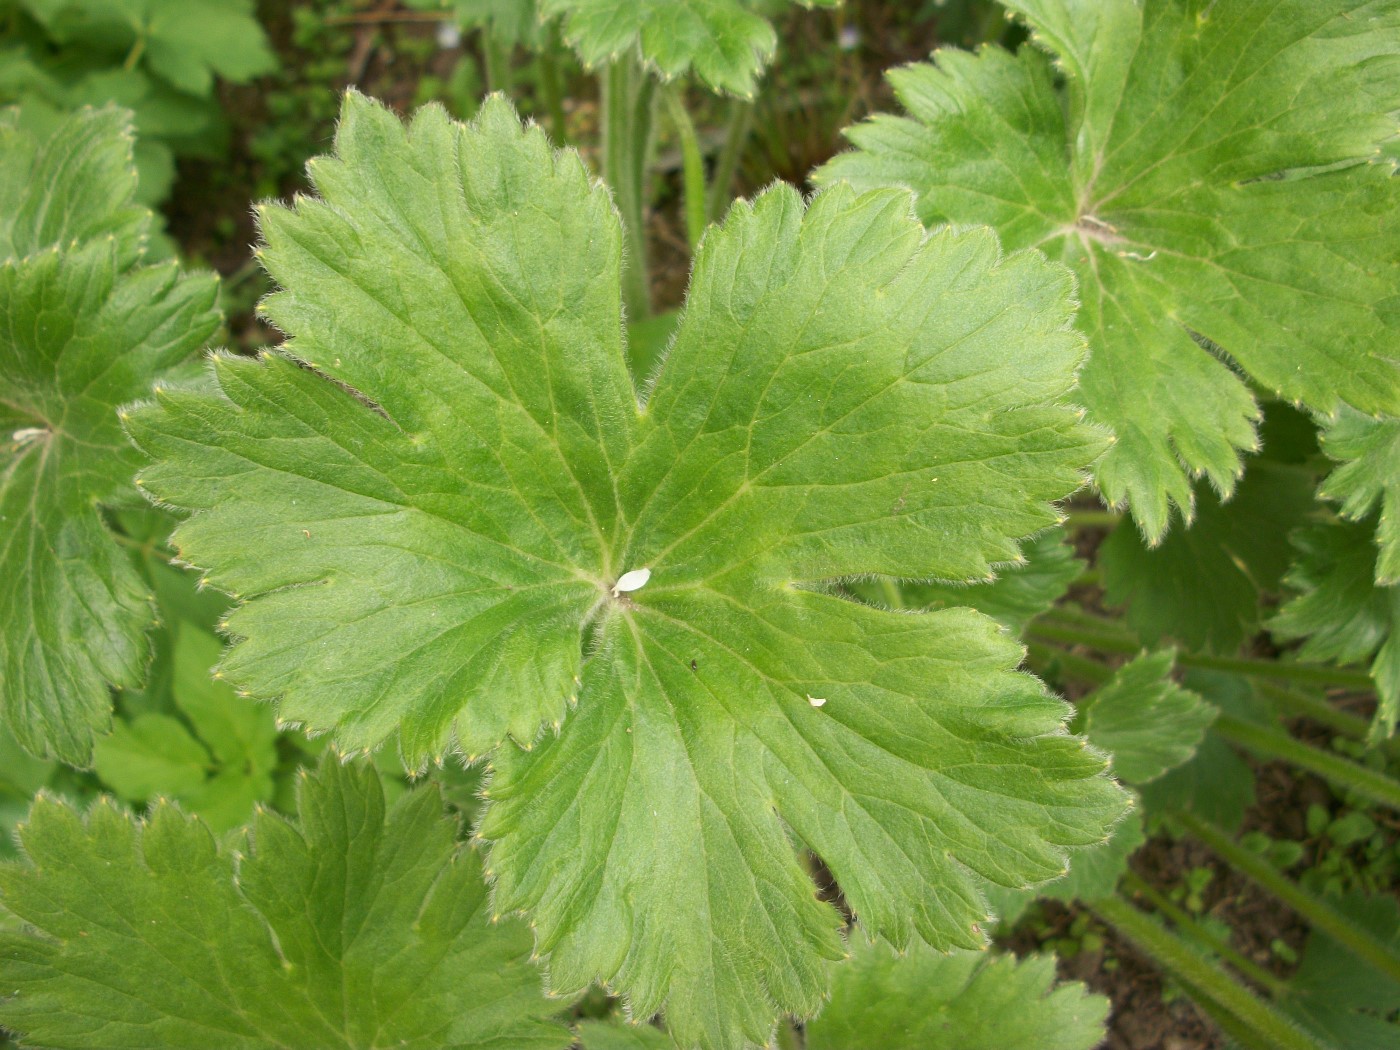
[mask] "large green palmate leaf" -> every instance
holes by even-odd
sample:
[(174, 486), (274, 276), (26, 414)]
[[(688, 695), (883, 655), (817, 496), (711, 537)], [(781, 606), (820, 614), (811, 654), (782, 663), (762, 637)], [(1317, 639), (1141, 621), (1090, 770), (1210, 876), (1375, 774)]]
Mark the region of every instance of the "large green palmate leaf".
[(968, 610), (898, 615), (839, 598), (819, 582), (864, 573), (967, 580), (1017, 558), (1016, 539), (1047, 526), (1103, 440), (1053, 401), (1070, 389), (1083, 346), (1069, 326), (1068, 275), (1033, 253), (1004, 257), (989, 231), (925, 235), (904, 191), (822, 193), (808, 207), (793, 189), (775, 187), (706, 236), (674, 345), (643, 402), (626, 370), (620, 298), (621, 228), (605, 189), (497, 98), (466, 128), (429, 106), (409, 126), (354, 93), (346, 101), (334, 155), (309, 166), (322, 199), (262, 211), (265, 263), (283, 288), (265, 308), (292, 341), (263, 360), (213, 358), (214, 389), (167, 389), (130, 420), (131, 433), (156, 461), (140, 478), (154, 496), (192, 511), (173, 541), (213, 584), (241, 596), (222, 673), (243, 690), (280, 701), (280, 716), (366, 749), (393, 737), (409, 765), (492, 752), (491, 802), (481, 822), (499, 910), (529, 910), (557, 992), (608, 980), (643, 1018), (663, 1008), (679, 1042), (719, 1047), (767, 1039), (776, 1009), (810, 1014), (821, 1001), (826, 959), (842, 955), (838, 913), (819, 901), (792, 848), (795, 840), (823, 856), (863, 923), (903, 945), (916, 935), (940, 947), (981, 944), (982, 880), (1021, 885), (1059, 874), (1066, 848), (1102, 841), (1125, 805), (1100, 756), (1063, 732), (1064, 705), (1016, 667), (1021, 652), (991, 620)]
[(365, 765), (344, 765), (333, 755), (299, 785), (297, 824), (263, 810), (250, 825), (247, 854), (218, 846), (207, 826), (164, 803), (139, 822), (102, 799), (85, 814), (42, 795), (19, 833), (26, 860), (0, 865), (0, 904), (34, 928), (32, 934), (0, 936), (0, 1021), (37, 1047), (142, 1050), (149, 1047), (233, 1050), (396, 1047), (561, 1050), (571, 1042), (567, 1029), (547, 1019), (561, 1006), (545, 997), (539, 972), (527, 961), (531, 939), (522, 922), (490, 922), (486, 888), (475, 853), (458, 847), (456, 822), (444, 814), (440, 793), (434, 787), (410, 792), (387, 810), (377, 776)]
[(1081, 983), (1056, 984), (1054, 958), (1046, 956), (1017, 960), (1014, 956), (961, 951), (946, 956), (924, 949), (897, 958), (885, 945), (858, 945), (850, 962), (838, 967), (831, 1004), (807, 1027), (807, 1050), (1089, 1050), (1102, 1044), (1109, 1003), (1105, 997), (1089, 993)]
[(1080, 280), (1081, 320), (1093, 353), (1080, 379), (1091, 418), (1112, 425), (1119, 441), (1095, 471), (1100, 490), (1112, 504), (1128, 503), (1149, 540), (1167, 531), (1173, 501), (1190, 517), (1193, 475), (1228, 495), (1241, 468), (1240, 451), (1255, 448), (1258, 407), (1240, 371), (1263, 387), (1329, 416), (1344, 403), (1368, 414), (1400, 414), (1400, 318), (1394, 245), (1400, 233), (1400, 187), (1376, 146), (1395, 132), (1393, 112), (1400, 108), (1400, 1), (1381, 0), (1009, 0), (1060, 66), (1063, 90), (1049, 56), (1030, 46), (1017, 53), (939, 51), (934, 62), (895, 70), (889, 77), (910, 117), (879, 116), (847, 133), (858, 150), (838, 158), (817, 174), (820, 184), (848, 178), (859, 188), (900, 183), (915, 188), (926, 224), (989, 222), (1010, 248), (1034, 245), (1073, 268)]
[[(758, 0), (636, 0), (624, 4), (611, 0), (538, 0), (542, 17), (563, 16), (564, 35), (585, 63), (594, 65), (609, 61), (628, 49), (640, 48), (641, 57), (667, 79), (693, 71), (701, 80), (718, 90), (751, 98), (757, 77), (776, 49), (777, 34), (762, 11), (776, 5)], [(807, 6), (834, 6), (840, 0), (797, 0)], [(781, 6), (789, 6), (793, 0), (776, 0)]]
[(150, 592), (103, 521), (104, 509), (139, 500), (130, 482), (140, 459), (121, 430), (116, 406), (146, 393), (153, 378), (192, 355), (218, 324), (215, 280), (206, 276), (181, 276), (175, 265), (137, 266), (146, 214), (131, 205), (135, 181), (128, 118), (114, 110), (76, 114), (47, 144), (36, 144), (11, 124), (0, 128), (0, 194), (8, 206), (0, 213), (0, 362), (0, 708), (19, 741), (32, 752), (87, 765), (93, 738), (110, 719), (109, 685), (135, 687), (143, 677), (148, 648), (144, 636), (154, 618)]

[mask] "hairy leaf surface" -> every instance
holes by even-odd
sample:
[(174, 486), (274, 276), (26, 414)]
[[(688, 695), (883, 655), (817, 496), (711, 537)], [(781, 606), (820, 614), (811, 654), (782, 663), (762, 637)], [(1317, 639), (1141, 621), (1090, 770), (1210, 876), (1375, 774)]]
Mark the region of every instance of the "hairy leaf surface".
[(145, 218), (130, 202), (134, 186), (128, 125), (116, 111), (78, 113), (46, 144), (35, 144), (15, 128), (0, 129), (0, 192), (14, 208), (0, 224), (8, 256), (0, 262), (0, 709), (19, 740), (29, 750), (86, 766), (93, 738), (110, 720), (109, 686), (139, 685), (147, 656), (145, 632), (153, 620), (150, 593), (103, 521), (104, 509), (138, 500), (130, 481), (141, 458), (121, 431), (116, 406), (147, 394), (151, 381), (192, 354), (212, 333), (218, 322), (215, 281), (206, 276), (182, 276), (174, 265), (136, 266)]
[(821, 1015), (807, 1026), (808, 1050), (1091, 1050), (1103, 1041), (1109, 1002), (1077, 983), (1056, 984), (1054, 957), (1044, 956), (1018, 960), (1013, 956), (961, 950), (946, 956), (922, 948), (898, 958), (884, 945), (858, 945), (851, 960), (836, 969), (832, 1000)]
[(821, 184), (849, 178), (860, 188), (897, 183), (915, 188), (925, 223), (993, 224), (1009, 247), (1035, 246), (1072, 267), (1080, 279), (1081, 321), (1094, 351), (1081, 379), (1091, 417), (1113, 426), (1119, 442), (1097, 467), (1097, 483), (1111, 504), (1128, 503), (1149, 540), (1166, 533), (1173, 501), (1190, 516), (1194, 475), (1228, 494), (1241, 470), (1240, 451), (1254, 448), (1257, 405), (1243, 377), (1330, 416), (1344, 402), (1367, 413), (1400, 414), (1400, 317), (1396, 297), (1400, 188), (1376, 145), (1391, 136), (1400, 99), (1400, 3), (1395, 0), (1008, 0), (1057, 63), (1066, 83), (1058, 89), (1052, 59), (1036, 49), (938, 52), (934, 62), (898, 69), (889, 76), (909, 117), (878, 116), (848, 132), (857, 149), (819, 172)]
[(1294, 532), (1293, 539), (1299, 555), (1285, 582), (1297, 593), (1269, 623), (1269, 628), (1281, 641), (1304, 639), (1297, 653), (1302, 660), (1334, 662), (1338, 664), (1368, 663), (1380, 701), (1373, 726), (1375, 736), (1389, 736), (1400, 718), (1400, 588), (1374, 585), (1377, 559), (1374, 522), (1312, 525)]
[(66, 1048), (174, 1048), (235, 1050), (396, 1047), (561, 1050), (571, 1042), (567, 1029), (546, 1019), (560, 1007), (544, 997), (539, 972), (528, 963), (529, 933), (516, 921), (490, 923), (481, 867), (473, 852), (461, 848), (435, 788), (410, 792), (388, 811), (374, 771), (330, 759), (300, 785), (298, 824), (262, 811), (249, 828), (251, 842), (246, 857), (218, 847), (207, 826), (164, 803), (139, 822), (102, 800), (84, 815), (46, 796), (37, 801), (20, 835), (26, 861), (0, 865), (0, 904), (34, 927), (33, 934), (0, 936), (0, 1021), (33, 1045)]
[[(752, 0), (634, 0), (625, 4), (610, 0), (538, 0), (543, 16), (563, 15), (565, 36), (586, 64), (596, 65), (617, 57), (623, 51), (639, 47), (643, 58), (668, 79), (691, 71), (717, 90), (751, 97), (757, 77), (776, 49), (777, 35), (761, 9), (775, 6)], [(806, 6), (833, 6), (840, 0), (798, 0)], [(792, 0), (779, 0), (786, 7)]]
[(1129, 858), (1147, 841), (1141, 812), (1133, 812), (1116, 826), (1107, 842), (1073, 853), (1069, 870), (1065, 875), (1042, 886), (1029, 889), (1014, 889), (992, 887), (988, 895), (1000, 922), (1007, 925), (1015, 924), (1028, 906), (1038, 899), (1051, 899), (1066, 902), (1093, 902), (1112, 894), (1129, 865)]
[(1032, 253), (1003, 257), (990, 232), (924, 234), (903, 191), (768, 192), (706, 236), (676, 339), (644, 403), (633, 389), (622, 343), (619, 220), (573, 153), (556, 154), (498, 98), (467, 128), (429, 107), (407, 128), (380, 106), (349, 96), (333, 156), (311, 164), (321, 199), (263, 211), (264, 258), (283, 287), (266, 310), (293, 340), (263, 361), (214, 358), (213, 389), (164, 390), (130, 429), (157, 462), (141, 476), (151, 493), (193, 512), (173, 538), (187, 559), (245, 602), (230, 615), (226, 677), (255, 695), (280, 698), (281, 715), (367, 749), (393, 736), (409, 764), (492, 751), (491, 803), (482, 819), (499, 909), (529, 911), (556, 991), (609, 980), (643, 1017), (664, 1007), (678, 1041), (728, 1047), (766, 1039), (776, 1010), (812, 1013), (825, 987), (824, 959), (841, 955), (838, 914), (818, 900), (792, 849), (795, 840), (820, 853), (865, 924), (902, 945), (916, 936), (940, 947), (980, 945), (984, 879), (1017, 886), (1059, 874), (1066, 848), (1100, 841), (1125, 804), (1097, 754), (1063, 733), (1064, 705), (1016, 667), (1021, 654), (992, 621), (968, 610), (896, 615), (836, 597), (822, 581), (863, 573), (968, 580), (1017, 557), (1016, 539), (1047, 527), (1102, 440), (1055, 400), (1070, 389), (1083, 346), (1068, 325), (1068, 275)]

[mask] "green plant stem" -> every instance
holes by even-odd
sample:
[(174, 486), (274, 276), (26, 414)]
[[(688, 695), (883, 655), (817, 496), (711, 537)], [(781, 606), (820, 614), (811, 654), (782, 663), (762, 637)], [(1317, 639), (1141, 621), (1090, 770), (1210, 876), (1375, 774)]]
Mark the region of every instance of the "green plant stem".
[(1393, 980), (1400, 982), (1400, 955), (1322, 899), (1309, 893), (1277, 870), (1266, 860), (1241, 846), (1222, 829), (1192, 813), (1181, 811), (1173, 814), (1184, 828), (1224, 860), (1284, 902), (1316, 931), (1324, 933), (1343, 945), (1361, 959), (1385, 973)]
[(754, 104), (751, 99), (730, 99), (723, 146), (711, 176), (706, 213), (714, 222), (722, 220), (732, 200), (731, 191), (739, 160), (752, 128)]
[(608, 65), (602, 76), (603, 114), (604, 176), (612, 189), (623, 223), (627, 253), (622, 276), (623, 294), (629, 320), (640, 320), (650, 315), (650, 276), (644, 220), (647, 157), (650, 149), (655, 83), (632, 54), (627, 53)]
[(682, 152), (684, 207), (688, 240), (693, 253), (703, 236), (706, 225), (706, 189), (703, 154), (694, 124), (686, 108), (679, 82), (674, 82), (661, 88), (661, 95), (672, 123), (677, 131)]
[(900, 587), (897, 581), (889, 577), (880, 577), (881, 592), (887, 606), (893, 610), (902, 610), (906, 608)]
[(146, 38), (144, 33), (139, 33), (135, 41), (124, 60), (122, 66), (123, 70), (129, 72), (135, 68), (143, 55), (146, 47)]
[(1246, 987), (1223, 973), (1156, 920), (1120, 898), (1108, 897), (1089, 906), (1097, 916), (1143, 950), (1191, 994), (1194, 1000), (1211, 1015), (1225, 1032), (1244, 1046), (1258, 1050), (1323, 1050), (1323, 1046)]
[(550, 120), (551, 138), (556, 146), (561, 147), (568, 145), (569, 139), (566, 114), (563, 105), (563, 80), (561, 72), (563, 53), (557, 24), (550, 25), (544, 47), (536, 59), (543, 100)]
[(1111, 669), (1099, 662), (1050, 645), (1031, 641), (1026, 644), (1031, 661), (1039, 668), (1045, 668), (1053, 663), (1072, 678), (1097, 685), (1108, 680), (1112, 674)]
[(779, 1024), (775, 1040), (775, 1050), (802, 1050), (802, 1041), (793, 1023), (787, 1019), (783, 1019)]
[(493, 33), (486, 29), (482, 29), (480, 36), (485, 75), (488, 91), (509, 94), (514, 86), (511, 67), (511, 48), (500, 44)]
[(1123, 878), (1123, 888), (1147, 901), (1159, 913), (1166, 917), (1176, 929), (1208, 950), (1216, 954), (1249, 981), (1278, 998), (1287, 993), (1288, 983), (1242, 954), (1225, 940), (1214, 933), (1130, 870)]
[(1114, 528), (1122, 519), (1123, 515), (1119, 512), (1103, 509), (1074, 509), (1067, 512), (1064, 524), (1067, 529), (1097, 528)]
[(1216, 657), (1199, 654), (1180, 654), (1177, 661), (1180, 666), (1239, 674), (1246, 676), (1321, 685), (1334, 685), (1368, 692), (1374, 690), (1374, 684), (1368, 673), (1319, 665), (1285, 661)]
[(1222, 712), (1212, 726), (1220, 736), (1263, 757), (1281, 759), (1324, 778), (1336, 786), (1353, 792), (1390, 809), (1400, 812), (1400, 782), (1344, 757), (1304, 743), (1282, 731), (1257, 725)]
[(1305, 717), (1342, 735), (1364, 742), (1369, 731), (1369, 721), (1337, 709), (1324, 699), (1266, 681), (1258, 683), (1259, 691), (1287, 713)]
[[(1298, 662), (1212, 656), (1193, 653), (1178, 653), (1176, 663), (1182, 667), (1221, 671), (1252, 677), (1325, 685), (1332, 685), (1368, 691), (1373, 689), (1372, 680), (1366, 672)], [(1053, 643), (1086, 646), (1107, 653), (1135, 655), (1145, 648), (1128, 633), (1113, 630), (1111, 621), (1101, 621), (1105, 626), (1085, 626), (1085, 613), (1061, 618), (1059, 610), (1051, 610), (1046, 616), (1033, 622), (1028, 629), (1028, 635)], [(1072, 623), (1062, 622), (1067, 618), (1079, 621)]]

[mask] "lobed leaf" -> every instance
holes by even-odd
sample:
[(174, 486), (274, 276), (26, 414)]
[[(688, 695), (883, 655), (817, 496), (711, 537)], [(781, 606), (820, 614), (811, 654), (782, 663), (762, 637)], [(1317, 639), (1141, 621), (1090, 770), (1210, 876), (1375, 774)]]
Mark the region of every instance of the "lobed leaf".
[(1115, 671), (1113, 677), (1081, 703), (1081, 709), (1088, 709), (1083, 730), (1091, 743), (1113, 755), (1114, 771), (1129, 784), (1142, 785), (1191, 759), (1218, 711), (1198, 695), (1175, 684), (1170, 678), (1176, 654), (1170, 650), (1142, 655)]
[[(958, 607), (973, 608), (997, 620), (1019, 636), (1030, 621), (1050, 609), (1068, 590), (1085, 566), (1068, 543), (1063, 529), (1052, 529), (1027, 542), (1016, 562), (999, 570), (994, 580), (966, 584), (931, 582), (909, 583), (899, 587), (901, 605), (926, 611)], [(851, 587), (864, 600), (880, 603), (889, 598), (877, 584), (861, 583)]]
[[(1387, 1050), (1400, 1038), (1400, 984), (1373, 964), (1360, 960), (1353, 952), (1318, 930), (1310, 934), (1298, 970), (1290, 981), (1283, 1007), (1297, 1022), (1329, 1041), (1329, 1045), (1356, 1050)], [(1336, 903), (1344, 914), (1394, 950), (1400, 950), (1400, 908), (1390, 896), (1368, 897), (1353, 892)]]
[(1190, 650), (1232, 654), (1261, 627), (1266, 598), (1276, 593), (1293, 555), (1287, 536), (1315, 510), (1312, 474), (1294, 467), (1255, 459), (1230, 500), (1223, 501), (1203, 483), (1197, 483), (1196, 517), (1189, 528), (1176, 530), (1152, 546), (1143, 541), (1141, 531), (1125, 522), (1112, 532), (1098, 550), (1107, 603), (1126, 606), (1126, 619), (1137, 636), (1152, 647), (1173, 640)]
[[(700, 79), (717, 90), (751, 98), (757, 76), (775, 52), (778, 36), (763, 13), (775, 5), (757, 0), (637, 0), (623, 5), (606, 0), (538, 0), (541, 17), (563, 17), (564, 35), (588, 66), (612, 60), (625, 51), (639, 48), (643, 58), (667, 79), (694, 72)], [(807, 6), (833, 6), (840, 0), (797, 0)]]
[(487, 892), (475, 854), (456, 845), (456, 822), (444, 816), (437, 790), (413, 790), (387, 811), (375, 772), (329, 759), (300, 785), (298, 824), (262, 811), (252, 823), (247, 857), (218, 847), (207, 826), (164, 803), (139, 822), (102, 799), (86, 814), (42, 795), (19, 833), (26, 860), (0, 865), (0, 904), (33, 928), (29, 933), (0, 935), (0, 1022), (34, 1045), (61, 1048), (219, 1048), (394, 1047), (560, 1050), (570, 1044), (569, 1031), (547, 1019), (559, 1006), (544, 997), (538, 972), (526, 961), (530, 937), (521, 923), (488, 921)]
[(1010, 247), (1035, 246), (1076, 270), (1082, 302), (1079, 318), (1094, 351), (1080, 381), (1091, 418), (1112, 426), (1119, 441), (1097, 467), (1096, 483), (1111, 504), (1128, 504), (1149, 542), (1167, 532), (1173, 502), (1191, 518), (1194, 476), (1228, 496), (1241, 469), (1240, 451), (1254, 449), (1258, 408), (1245, 379), (1328, 415), (1346, 405), (1370, 414), (1400, 415), (1394, 242), (1400, 233), (1400, 190), (1377, 146), (1394, 134), (1393, 115), (1400, 105), (1400, 2), (1385, 0), (1009, 0), (1047, 51), (939, 51), (934, 62), (902, 68), (888, 75), (909, 117), (879, 116), (847, 132), (856, 149), (817, 172), (820, 185), (847, 179), (860, 188), (899, 183), (917, 190), (920, 216), (928, 225), (988, 222)]
[(1345, 407), (1323, 429), (1320, 442), (1327, 455), (1341, 463), (1331, 474), (1320, 489), (1321, 497), (1340, 503), (1341, 513), (1350, 520), (1360, 520), (1379, 509), (1376, 539), (1380, 549), (1376, 569), (1376, 583), (1381, 586), (1393, 586), (1400, 582), (1400, 419), (1388, 417), (1374, 418)]
[(1129, 867), (1129, 859), (1147, 841), (1141, 812), (1133, 812), (1115, 827), (1110, 838), (1105, 842), (1077, 852), (1071, 856), (1068, 872), (1060, 878), (1038, 887), (1027, 889), (1010, 889), (993, 886), (987, 896), (1004, 928), (1014, 925), (1036, 899), (1050, 899), (1066, 902), (1094, 902), (1115, 893), (1120, 880)]
[(277, 63), (255, 14), (253, 0), (20, 0), (59, 44), (76, 44), (98, 53), (109, 51), (133, 66), (133, 54), (158, 76), (180, 91), (197, 97), (211, 94), (215, 75), (240, 83), (274, 69)]
[(153, 621), (151, 594), (104, 522), (105, 510), (134, 501), (131, 478), (141, 459), (121, 431), (116, 407), (148, 392), (151, 381), (191, 355), (217, 327), (216, 284), (209, 276), (182, 276), (174, 265), (137, 266), (146, 214), (132, 207), (131, 136), (124, 117), (111, 110), (79, 112), (46, 144), (35, 143), (11, 125), (0, 136), (16, 150), (3, 152), (3, 193), (14, 206), (3, 233), (10, 256), (0, 262), (0, 621), (0, 710), (21, 744), (36, 755), (54, 755), (76, 765), (87, 765), (93, 738), (110, 720), (109, 686), (134, 687), (143, 679), (147, 657), (146, 631)]
[(808, 1050), (1091, 1050), (1102, 1042), (1110, 1003), (1104, 996), (1091, 994), (1079, 983), (1056, 984), (1054, 957), (1046, 956), (1023, 959), (984, 952), (958, 951), (946, 956), (922, 948), (898, 958), (885, 945), (858, 945), (851, 960), (836, 968), (832, 1000), (823, 1013), (806, 1027)]
[(829, 594), (831, 579), (863, 574), (967, 580), (1018, 557), (1017, 539), (1047, 527), (1103, 441), (1057, 401), (1072, 388), (1083, 345), (1069, 328), (1068, 275), (1031, 252), (1006, 257), (987, 231), (924, 233), (904, 192), (824, 192), (809, 204), (782, 186), (738, 207), (705, 240), (674, 341), (643, 402), (631, 384), (622, 338), (619, 223), (605, 191), (497, 98), (466, 128), (430, 106), (409, 125), (351, 93), (332, 156), (310, 165), (321, 199), (262, 211), (266, 264), (282, 286), (265, 310), (293, 338), (261, 361), (215, 357), (209, 386), (164, 390), (129, 425), (156, 462), (141, 475), (149, 492), (192, 513), (173, 540), (214, 584), (240, 595), (224, 674), (246, 692), (280, 699), (281, 716), (365, 749), (395, 738), (408, 765), (489, 753), (495, 772), (478, 835), (489, 842), (496, 908), (529, 912), (556, 992), (609, 981), (643, 1018), (662, 1009), (678, 1042), (726, 1048), (768, 1038), (776, 1012), (812, 1013), (826, 984), (824, 960), (842, 955), (838, 913), (818, 900), (792, 846), (820, 853), (865, 926), (903, 945), (917, 936), (940, 948), (981, 945), (986, 881), (1018, 886), (1059, 875), (1067, 849), (1101, 841), (1125, 806), (1099, 755), (1064, 733), (1065, 705), (1015, 668), (1022, 655), (991, 620), (967, 610), (895, 615)]
[(1377, 556), (1374, 523), (1339, 522), (1305, 527), (1292, 533), (1298, 558), (1284, 581), (1296, 593), (1267, 624), (1280, 641), (1304, 640), (1297, 653), (1302, 660), (1347, 664), (1368, 662), (1380, 702), (1373, 725), (1373, 737), (1392, 735), (1400, 712), (1400, 588), (1375, 585)]

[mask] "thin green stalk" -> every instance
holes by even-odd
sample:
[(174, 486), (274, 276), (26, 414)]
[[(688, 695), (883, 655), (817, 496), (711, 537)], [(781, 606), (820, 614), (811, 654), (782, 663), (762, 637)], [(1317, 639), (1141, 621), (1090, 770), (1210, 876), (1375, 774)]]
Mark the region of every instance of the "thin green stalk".
[[(1222, 657), (1193, 653), (1177, 653), (1176, 664), (1181, 667), (1221, 671), (1250, 677), (1369, 690), (1374, 688), (1368, 673), (1346, 669), (1288, 661)], [(1102, 652), (1134, 655), (1143, 650), (1141, 644), (1125, 632), (1114, 630), (1111, 621), (1090, 620), (1087, 614), (1064, 615), (1059, 608), (1030, 624), (1027, 635), (1052, 643), (1089, 646)]]
[(1074, 509), (1067, 512), (1064, 524), (1068, 529), (1085, 528), (1114, 528), (1122, 519), (1123, 515), (1119, 512), (1102, 509)]
[(143, 55), (146, 47), (146, 37), (144, 32), (140, 32), (124, 60), (122, 68), (128, 72), (134, 69)]
[(650, 148), (654, 82), (630, 52), (609, 64), (602, 76), (603, 116), (604, 175), (612, 189), (624, 226), (627, 253), (623, 273), (623, 294), (629, 320), (640, 320), (650, 315), (650, 276), (644, 220), (647, 157)]
[(1120, 898), (1109, 897), (1090, 905), (1091, 911), (1144, 951), (1191, 994), (1193, 998), (1229, 1036), (1251, 1050), (1324, 1050), (1323, 1046), (1264, 1000), (1213, 965), (1156, 920)]
[(802, 1041), (800, 1036), (791, 1020), (785, 1019), (779, 1023), (775, 1041), (775, 1050), (802, 1050)]
[(563, 105), (564, 95), (561, 68), (564, 56), (557, 23), (551, 23), (544, 46), (536, 59), (544, 105), (550, 121), (551, 138), (557, 147), (567, 146), (569, 142), (567, 119)]
[(707, 221), (706, 189), (703, 154), (695, 127), (685, 105), (680, 84), (674, 81), (662, 88), (661, 94), (669, 116), (678, 134), (682, 151), (684, 204), (688, 240), (693, 253), (704, 233)]
[(1104, 652), (1134, 655), (1141, 651), (1141, 646), (1129, 636), (1093, 629), (1083, 626), (1057, 623), (1042, 617), (1031, 623), (1027, 630), (1027, 635), (1051, 642), (1072, 645), (1084, 645)]
[(483, 29), (481, 33), (481, 45), (488, 91), (509, 94), (514, 86), (511, 65), (512, 49), (500, 43), (489, 29)]
[(1335, 708), (1324, 699), (1267, 681), (1258, 683), (1258, 690), (1289, 714), (1306, 717), (1342, 735), (1362, 742), (1367, 738), (1370, 726), (1367, 720)]
[(1245, 676), (1322, 685), (1331, 685), (1365, 691), (1374, 690), (1374, 684), (1370, 676), (1365, 672), (1287, 661), (1216, 657), (1199, 654), (1179, 654), (1177, 661), (1179, 666), (1241, 674)]
[(889, 577), (880, 577), (881, 592), (886, 604), (891, 610), (902, 610), (906, 608), (900, 587), (897, 581)]
[(739, 160), (752, 128), (754, 105), (753, 100), (736, 98), (730, 100), (723, 145), (711, 177), (706, 213), (714, 221), (722, 220), (732, 200), (731, 191)]
[(1033, 641), (1027, 643), (1028, 653), (1034, 665), (1042, 669), (1054, 664), (1069, 677), (1095, 685), (1103, 683), (1111, 677), (1112, 670), (1100, 662), (1075, 654), (1063, 649)]
[(1263, 727), (1222, 712), (1213, 724), (1213, 729), (1223, 738), (1264, 757), (1281, 759), (1324, 778), (1336, 786), (1353, 792), (1390, 809), (1400, 811), (1400, 782), (1383, 774), (1334, 753), (1306, 744), (1279, 730)]
[(1309, 893), (1277, 870), (1266, 860), (1241, 846), (1222, 829), (1192, 813), (1182, 811), (1173, 814), (1185, 829), (1228, 863), (1285, 903), (1315, 930), (1324, 933), (1345, 946), (1349, 951), (1400, 983), (1400, 955), (1322, 899)]
[(1222, 959), (1248, 980), (1267, 991), (1275, 999), (1287, 994), (1288, 983), (1242, 954), (1222, 938), (1216, 935), (1159, 891), (1130, 870), (1123, 878), (1123, 888), (1144, 899), (1159, 913), (1166, 917), (1176, 929)]

